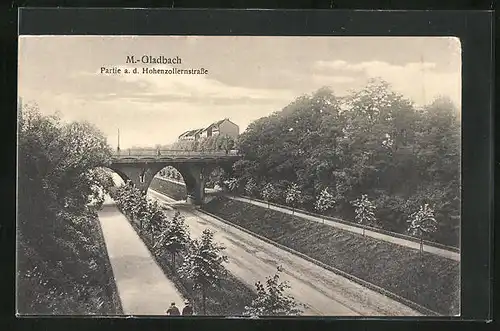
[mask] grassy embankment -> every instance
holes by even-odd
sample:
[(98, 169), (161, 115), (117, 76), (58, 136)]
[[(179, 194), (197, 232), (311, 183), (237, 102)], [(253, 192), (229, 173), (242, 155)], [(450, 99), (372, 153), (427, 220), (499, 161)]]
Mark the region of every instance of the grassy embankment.
[[(421, 261), (418, 251), (369, 237), (345, 231), (326, 225), (247, 203), (224, 198), (218, 198), (205, 205), (204, 209), (231, 222), (274, 241), (307, 255), (317, 260), (390, 291), (405, 298), (444, 315), (454, 315), (459, 313), (459, 262), (434, 255), (425, 252)], [(152, 183), (153, 189), (171, 196), (180, 195), (184, 187), (156, 179)]]
[(53, 220), (46, 222), (40, 219), (40, 224), (32, 224), (28, 227), (20, 227), (18, 234), (18, 267), (17, 284), (18, 314), (25, 315), (118, 315), (123, 314), (120, 300), (118, 294), (99, 221), (94, 212), (87, 215), (78, 217), (73, 215), (61, 214)]
[(383, 288), (441, 314), (448, 315), (458, 314), (459, 285), (459, 262), (424, 252), (422, 260), (418, 251), (398, 245), (353, 233), (255, 205), (226, 198), (219, 198), (208, 203), (204, 209), (231, 222), (311, 257), (324, 263)]
[(153, 179), (150, 185), (150, 189), (152, 189), (158, 192), (164, 193), (174, 199), (178, 200), (182, 200), (186, 199), (187, 195), (185, 186), (173, 184), (173, 183), (161, 179), (153, 178)]

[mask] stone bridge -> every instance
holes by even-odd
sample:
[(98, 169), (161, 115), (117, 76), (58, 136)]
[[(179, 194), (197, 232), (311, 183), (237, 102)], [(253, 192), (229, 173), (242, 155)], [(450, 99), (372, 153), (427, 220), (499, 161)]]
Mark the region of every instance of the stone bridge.
[(237, 150), (225, 151), (198, 151), (164, 150), (152, 149), (150, 150), (118, 150), (113, 156), (111, 163), (107, 166), (114, 171), (125, 181), (130, 180), (133, 184), (144, 192), (146, 192), (154, 176), (162, 169), (167, 166), (171, 166), (177, 169), (183, 177), (187, 190), (188, 202), (199, 205), (204, 201), (205, 181), (208, 176), (216, 167), (221, 167), (225, 172), (230, 172), (235, 161), (241, 158)]

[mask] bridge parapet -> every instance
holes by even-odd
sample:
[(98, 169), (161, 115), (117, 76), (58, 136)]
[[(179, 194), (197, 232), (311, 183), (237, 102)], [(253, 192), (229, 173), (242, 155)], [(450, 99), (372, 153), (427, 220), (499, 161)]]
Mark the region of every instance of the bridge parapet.
[(236, 161), (241, 157), (237, 150), (225, 151), (203, 151), (165, 150), (126, 150), (124, 151), (115, 152), (112, 157), (112, 163), (161, 163), (173, 163), (196, 162), (209, 163), (223, 161)]
[(129, 149), (125, 150), (116, 151), (112, 156), (118, 158), (125, 157), (145, 157), (143, 156), (159, 157), (192, 156), (202, 157), (207, 156), (207, 157), (214, 156), (238, 156), (239, 154), (238, 150), (220, 151), (202, 151), (170, 150), (148, 149)]

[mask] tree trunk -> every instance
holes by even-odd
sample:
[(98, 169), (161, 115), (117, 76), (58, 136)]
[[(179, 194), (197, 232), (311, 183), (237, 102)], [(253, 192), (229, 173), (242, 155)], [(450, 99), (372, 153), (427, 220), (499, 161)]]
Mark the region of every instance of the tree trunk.
[(421, 234), (420, 239), (420, 257), (422, 261), (423, 259), (423, 238)]
[(268, 200), (268, 210), (270, 207), (270, 202)]
[(172, 253), (172, 268), (175, 274), (176, 271), (175, 264), (175, 253)]
[(362, 231), (362, 235), (365, 236), (365, 229), (363, 226)]
[(206, 315), (206, 292), (204, 284), (202, 287), (202, 306), (203, 314)]

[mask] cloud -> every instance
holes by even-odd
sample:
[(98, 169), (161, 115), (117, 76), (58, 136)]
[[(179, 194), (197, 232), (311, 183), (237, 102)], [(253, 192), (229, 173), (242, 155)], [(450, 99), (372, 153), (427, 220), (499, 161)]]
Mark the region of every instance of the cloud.
[[(127, 93), (119, 94), (100, 93), (96, 94), (96, 99), (106, 99), (131, 98), (137, 101), (141, 100), (146, 103), (151, 102), (166, 102), (179, 100), (223, 104), (233, 104), (233, 103), (254, 101), (257, 103), (264, 103), (268, 101), (285, 100), (289, 100), (294, 98), (293, 92), (286, 90), (249, 88), (228, 85), (214, 79), (210, 78), (210, 73), (207, 75), (183, 74), (142, 74), (142, 66), (137, 74), (124, 74), (115, 76), (123, 83), (132, 86), (137, 86), (137, 90), (126, 89)], [(156, 65), (154, 69), (166, 70), (173, 68), (167, 65)], [(97, 79), (101, 76), (100, 71), (93, 74)], [(122, 69), (134, 69), (131, 67), (122, 67)]]
[(329, 69), (344, 72), (350, 72), (357, 75), (362, 74), (367, 78), (379, 77), (391, 84), (393, 89), (412, 99), (417, 104), (422, 105), (430, 102), (436, 97), (442, 95), (450, 97), (459, 107), (461, 104), (461, 71), (459, 67), (453, 72), (442, 72), (436, 70), (436, 64), (431, 62), (413, 62), (402, 65), (395, 65), (380, 61), (371, 61), (356, 63), (350, 63), (340, 60), (336, 61), (319, 61), (315, 63), (315, 67), (319, 69)]
[(339, 76), (319, 75), (313, 75), (313, 81), (316, 83), (324, 85), (335, 84), (350, 83), (355, 81), (355, 78), (350, 76)]

